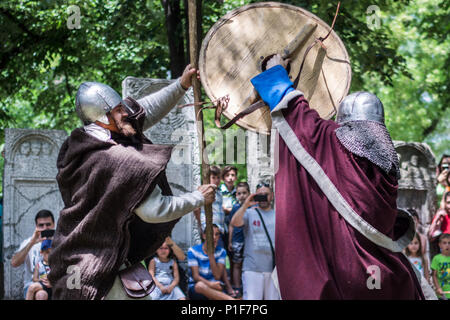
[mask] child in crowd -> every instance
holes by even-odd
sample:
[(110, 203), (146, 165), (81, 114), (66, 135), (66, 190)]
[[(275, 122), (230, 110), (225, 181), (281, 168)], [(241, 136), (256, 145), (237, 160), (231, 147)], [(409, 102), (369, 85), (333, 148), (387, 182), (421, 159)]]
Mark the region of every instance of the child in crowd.
[(423, 277), (430, 283), (430, 274), (428, 266), (428, 261), (423, 251), (422, 246), (422, 242), (421, 242), (418, 234), (416, 233), (413, 239), (409, 245), (405, 249), (405, 253), (408, 258), (411, 262), (420, 272)]
[(179, 274), (178, 265), (174, 258), (174, 254), (172, 249), (165, 241), (156, 252), (156, 256), (150, 261), (148, 269), (154, 280), (156, 287), (151, 294), (153, 300), (186, 300), (185, 296), (178, 286), (180, 277)]
[[(212, 205), (213, 217), (213, 223), (217, 225), (222, 235), (225, 231), (225, 217), (224, 212), (222, 208), (222, 194), (217, 187), (215, 200)], [(221, 179), (221, 169), (217, 166), (210, 166), (210, 184), (214, 184), (219, 187)], [(199, 208), (194, 210), (194, 214), (198, 223), (199, 230), (203, 230), (206, 224), (206, 217), (203, 209)], [(219, 245), (223, 247), (224, 245), (221, 237)]]
[[(220, 235), (218, 242), (218, 247), (226, 248), (227, 240), (226, 242), (225, 237), (228, 228), (225, 219), (225, 215), (223, 209), (223, 199), (222, 194), (218, 188), (216, 192), (215, 202), (212, 204), (213, 222), (219, 229)], [(210, 183), (219, 186), (221, 181), (221, 171), (220, 167), (216, 166), (210, 166)], [(194, 214), (198, 223), (199, 229), (203, 231), (206, 226), (206, 216), (203, 208), (199, 208), (194, 210)], [(221, 279), (225, 285), (227, 289), (228, 294), (232, 296), (236, 296), (238, 294), (232, 288), (231, 283), (228, 277), (227, 269), (224, 269), (223, 275)]]
[(431, 265), (433, 281), (439, 299), (446, 300), (450, 299), (450, 234), (445, 233), (440, 236), (439, 241), (439, 245), (441, 253), (436, 255), (433, 259)]
[(225, 284), (221, 280), (223, 277), (225, 269), (225, 265), (226, 251), (221, 247), (217, 245), (220, 237), (220, 231), (217, 225), (213, 224), (214, 255), (210, 258), (207, 253), (207, 246), (205, 230), (202, 233), (203, 243), (191, 247), (188, 251), (188, 265), (192, 274), (189, 279), (188, 292), (190, 299), (195, 300), (234, 300), (233, 297), (225, 293)]
[(47, 278), (48, 273), (50, 272), (50, 268), (48, 262), (48, 257), (51, 251), (52, 240), (48, 239), (42, 241), (40, 254), (39, 261), (35, 265), (33, 276), (33, 283), (29, 287), (26, 296), (26, 300), (50, 300), (52, 292), (51, 285)]
[[(232, 282), (233, 288), (238, 290), (241, 296), (242, 294), (242, 283), (241, 279), (242, 273), (242, 266), (244, 246), (244, 232), (242, 227), (233, 227), (230, 223), (229, 228), (229, 252), (231, 252), (232, 258), (232, 272), (231, 270)], [(230, 213), (229, 217), (230, 221), (234, 215), (245, 201), (250, 194), (250, 190), (249, 186), (247, 182), (239, 182), (236, 187), (236, 197), (238, 202), (234, 205)]]
[(226, 251), (230, 264), (230, 271), (231, 277), (233, 277), (232, 273), (233, 269), (232, 253), (229, 249), (229, 225), (231, 220), (230, 217), (230, 213), (234, 205), (237, 204), (235, 183), (237, 179), (238, 172), (237, 168), (233, 166), (227, 165), (222, 169), (221, 175), (223, 182), (219, 187), (219, 190), (222, 196), (222, 209), (224, 213), (225, 219), (225, 227), (224, 231), (222, 235), (222, 244)]
[(223, 198), (223, 210), (225, 215), (229, 215), (233, 206), (237, 203), (235, 183), (237, 179), (238, 171), (236, 167), (232, 166), (225, 166), (222, 171), (222, 178), (223, 182), (219, 188)]

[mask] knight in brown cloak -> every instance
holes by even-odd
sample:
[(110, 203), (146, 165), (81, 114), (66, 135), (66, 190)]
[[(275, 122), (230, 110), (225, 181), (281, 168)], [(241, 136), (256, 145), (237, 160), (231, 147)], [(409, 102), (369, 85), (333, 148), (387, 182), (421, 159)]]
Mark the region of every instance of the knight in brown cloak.
[(154, 144), (142, 134), (147, 128), (156, 123), (168, 113), (191, 85), (191, 76), (197, 71), (188, 66), (182, 76), (169, 86), (137, 101), (129, 97), (124, 100), (109, 86), (93, 82), (85, 82), (79, 88), (76, 99), (77, 111), (85, 126), (74, 130), (62, 146), (57, 161), (58, 174), (57, 180), (65, 206), (60, 214), (53, 242), (53, 250), (49, 259), (51, 270), (48, 277), (53, 287), (53, 299), (127, 299), (118, 276), (119, 271), (152, 255), (170, 233), (176, 223), (182, 216), (203, 205), (214, 201), (215, 186), (204, 185), (194, 192), (178, 196), (173, 196), (164, 171), (171, 156), (172, 146)]

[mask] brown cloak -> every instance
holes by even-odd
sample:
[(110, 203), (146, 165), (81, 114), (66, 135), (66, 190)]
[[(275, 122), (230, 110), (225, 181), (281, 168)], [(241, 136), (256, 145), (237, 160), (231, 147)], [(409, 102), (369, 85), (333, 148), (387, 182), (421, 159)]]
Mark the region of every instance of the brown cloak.
[[(130, 121), (138, 133), (136, 137), (129, 139), (119, 135), (112, 134), (112, 140), (101, 141), (89, 135), (81, 128), (75, 129), (62, 146), (57, 161), (58, 172), (57, 179), (65, 206), (61, 212), (53, 242), (53, 249), (49, 259), (51, 269), (49, 279), (53, 286), (53, 299), (103, 299), (111, 289), (119, 268), (127, 258), (132, 264), (138, 262), (153, 254), (171, 232), (177, 220), (166, 223), (150, 224), (143, 221), (133, 212), (145, 198), (150, 195), (157, 183), (165, 196), (172, 194), (165, 175), (165, 169), (170, 157), (173, 146), (152, 144), (142, 133), (142, 126), (145, 116), (144, 110), (132, 98), (126, 98), (128, 102), (137, 112)], [(81, 286), (76, 287), (76, 272), (80, 270)]]

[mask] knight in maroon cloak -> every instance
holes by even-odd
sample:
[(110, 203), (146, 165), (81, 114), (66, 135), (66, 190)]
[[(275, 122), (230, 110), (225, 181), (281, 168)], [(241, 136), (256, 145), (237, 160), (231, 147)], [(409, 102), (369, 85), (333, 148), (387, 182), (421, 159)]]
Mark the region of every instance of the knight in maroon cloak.
[(398, 160), (392, 141), (384, 124), (384, 114), (381, 102), (373, 95), (366, 92), (359, 92), (346, 97), (339, 108), (344, 114), (338, 113), (337, 122), (320, 118), (319, 114), (308, 106), (308, 102), (302, 93), (294, 88), (278, 54), (268, 65), (268, 70), (250, 80), (264, 101), (270, 108), (273, 120), (275, 115), (287, 124), (284, 128), (294, 134), (297, 141), (291, 141), (282, 135), (279, 144), (279, 167), (275, 177), (276, 221), (276, 239), (275, 244), (277, 273), (282, 299), (424, 299), (419, 280), (407, 258), (400, 252), (393, 252), (375, 243), (348, 223), (332, 204), (311, 174), (302, 166), (292, 152), (290, 144), (298, 142), (311, 157), (312, 165), (320, 168), (336, 189), (331, 195), (339, 193), (356, 213), (357, 224), (365, 220), (369, 225), (368, 230), (393, 242), (405, 232), (405, 227), (398, 224), (396, 203), (398, 183)]

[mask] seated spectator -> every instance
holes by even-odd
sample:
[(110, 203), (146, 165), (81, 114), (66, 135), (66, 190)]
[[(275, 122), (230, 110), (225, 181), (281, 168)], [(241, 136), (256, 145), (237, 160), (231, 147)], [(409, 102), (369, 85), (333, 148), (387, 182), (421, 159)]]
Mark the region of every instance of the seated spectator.
[(224, 248), (217, 245), (220, 237), (220, 231), (218, 226), (213, 224), (214, 255), (209, 256), (207, 253), (207, 248), (206, 235), (204, 229), (202, 235), (203, 243), (192, 247), (188, 250), (188, 267), (190, 268), (191, 274), (188, 286), (188, 294), (191, 300), (235, 300), (233, 297), (225, 293), (225, 284), (221, 280), (223, 277), (225, 270), (225, 266), (226, 252)]
[[(239, 291), (240, 294), (242, 294), (242, 283), (241, 279), (242, 275), (242, 267), (244, 248), (244, 232), (242, 227), (234, 227), (230, 222), (229, 229), (229, 251), (232, 257), (232, 270), (231, 275), (233, 288)], [(247, 182), (240, 182), (236, 187), (236, 196), (238, 201), (233, 207), (230, 213), (229, 217), (231, 222), (234, 215), (245, 201), (250, 194), (250, 190), (249, 186)]]
[(156, 256), (150, 261), (148, 269), (154, 280), (156, 287), (151, 294), (153, 300), (185, 300), (186, 298), (184, 294), (178, 286), (180, 278), (179, 273), (178, 265), (174, 258), (174, 252), (167, 242), (164, 242), (156, 252)]
[(240, 208), (233, 216), (231, 223), (234, 227), (244, 227), (244, 257), (242, 270), (243, 294), (244, 300), (280, 300), (278, 291), (275, 286), (271, 277), (275, 264), (274, 242), (275, 238), (275, 212), (272, 207), (273, 195), (272, 190), (268, 184), (258, 184), (256, 192), (248, 197)]
[(436, 293), (439, 299), (446, 300), (450, 299), (450, 238), (450, 234), (444, 232), (439, 239), (439, 245), (441, 253), (436, 255), (433, 259), (431, 264), (433, 283), (435, 287)]
[[(215, 200), (212, 206), (213, 219), (213, 224), (217, 225), (220, 231), (220, 236), (219, 241), (217, 245), (227, 250), (228, 236), (227, 231), (228, 227), (225, 221), (225, 217), (222, 204), (223, 197), (221, 192), (218, 187), (216, 191)], [(210, 183), (219, 186), (221, 179), (221, 169), (217, 166), (210, 166)], [(198, 223), (199, 229), (202, 230), (206, 227), (206, 216), (203, 208), (199, 208), (194, 210), (194, 214)], [(234, 297), (240, 293), (234, 290), (231, 285), (226, 268), (225, 267), (224, 273), (221, 279), (224, 283), (228, 293)]]
[(33, 276), (33, 283), (29, 287), (28, 292), (27, 290), (26, 300), (51, 300), (52, 288), (47, 276), (50, 271), (50, 267), (48, 263), (48, 257), (50, 253), (51, 249), (52, 240), (47, 239), (42, 241), (39, 261), (35, 265)]
[[(53, 214), (48, 210), (40, 210), (35, 217), (35, 223), (36, 227), (31, 237), (28, 238), (23, 241), (11, 259), (11, 266), (14, 268), (24, 265), (24, 298), (26, 298), (28, 288), (32, 281), (35, 265), (39, 259), (40, 254), (41, 242), (47, 238), (41, 236), (41, 231), (46, 230), (55, 230), (55, 223)], [(52, 240), (52, 237), (48, 238)]]

